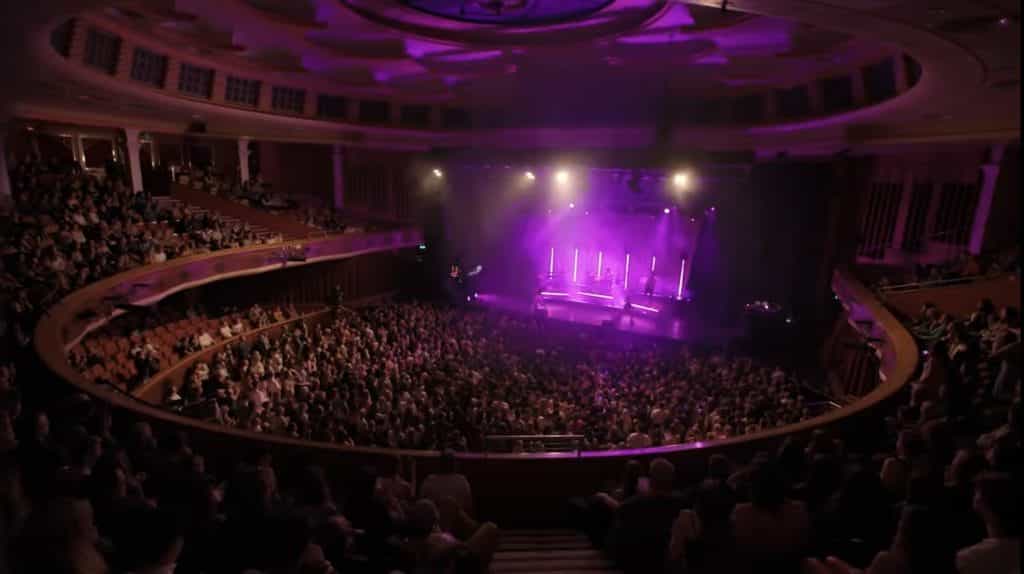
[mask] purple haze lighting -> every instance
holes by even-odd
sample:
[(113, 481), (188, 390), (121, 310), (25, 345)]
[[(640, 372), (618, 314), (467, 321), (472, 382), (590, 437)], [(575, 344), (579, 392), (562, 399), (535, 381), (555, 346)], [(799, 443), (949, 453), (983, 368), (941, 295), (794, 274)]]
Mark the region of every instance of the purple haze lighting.
[(578, 248), (574, 248), (573, 269), (573, 273), (572, 278), (574, 283), (578, 282), (577, 281), (578, 260), (579, 252)]
[(670, 208), (666, 207), (665, 209), (664, 207), (663, 213), (668, 214), (670, 213)]
[(650, 267), (651, 273), (654, 273), (656, 265), (656, 256), (652, 256), (651, 269)]
[(677, 301), (682, 299), (684, 276), (685, 276), (686, 260), (684, 257), (681, 262), (681, 268), (679, 276), (678, 284), (677, 289)]
[(608, 300), (614, 300), (614, 296), (604, 294), (589, 292), (584, 292), (580, 291), (582, 292), (578, 292), (578, 295), (598, 298)]
[(601, 280), (601, 273), (603, 256), (603, 252), (599, 251), (598, 255), (596, 276), (597, 280)]
[(552, 246), (550, 250), (549, 267), (549, 275), (554, 276), (554, 266), (555, 250)]
[(630, 254), (627, 252), (625, 260), (624, 283), (623, 287), (624, 291), (628, 291), (629, 274), (630, 260)]
[(633, 308), (651, 312), (656, 313), (660, 312), (659, 311), (658, 309), (653, 307), (641, 305), (639, 304), (633, 304), (632, 306)]

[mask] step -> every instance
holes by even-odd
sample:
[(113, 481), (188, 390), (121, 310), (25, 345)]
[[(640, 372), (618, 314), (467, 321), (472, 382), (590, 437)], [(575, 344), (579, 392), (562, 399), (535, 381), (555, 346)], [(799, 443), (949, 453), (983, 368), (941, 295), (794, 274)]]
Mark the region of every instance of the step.
[(539, 543), (535, 542), (526, 542), (513, 539), (511, 540), (503, 537), (500, 547), (501, 551), (525, 551), (542, 550), (546, 551), (551, 550), (568, 550), (587, 549), (591, 548), (589, 541), (583, 540), (544, 542)]
[(494, 560), (491, 564), (491, 574), (510, 572), (546, 573), (554, 571), (576, 571), (580, 570), (607, 571), (615, 567), (611, 562), (599, 556), (587, 558), (545, 559), (524, 560), (520, 561)]
[(577, 549), (534, 549), (521, 551), (508, 549), (503, 543), (495, 554), (495, 560), (510, 561), (522, 561), (527, 560), (538, 561), (542, 560), (546, 561), (559, 560), (586, 559), (604, 559), (600, 552), (593, 548)]

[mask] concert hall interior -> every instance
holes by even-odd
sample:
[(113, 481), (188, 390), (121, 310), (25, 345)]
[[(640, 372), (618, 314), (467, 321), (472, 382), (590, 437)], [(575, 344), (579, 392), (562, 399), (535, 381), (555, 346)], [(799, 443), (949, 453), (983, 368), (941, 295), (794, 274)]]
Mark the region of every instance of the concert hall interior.
[(0, 574), (1019, 574), (1021, 525), (1020, 224), (1020, 0), (10, 0), (0, 3), (0, 431)]

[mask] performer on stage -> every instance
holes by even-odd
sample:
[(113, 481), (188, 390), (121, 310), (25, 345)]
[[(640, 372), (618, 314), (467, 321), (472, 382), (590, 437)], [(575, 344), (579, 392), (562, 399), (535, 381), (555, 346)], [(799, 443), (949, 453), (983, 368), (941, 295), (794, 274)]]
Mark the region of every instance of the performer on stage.
[(649, 297), (653, 297), (655, 288), (655, 276), (652, 271), (648, 276), (645, 282), (643, 293)]

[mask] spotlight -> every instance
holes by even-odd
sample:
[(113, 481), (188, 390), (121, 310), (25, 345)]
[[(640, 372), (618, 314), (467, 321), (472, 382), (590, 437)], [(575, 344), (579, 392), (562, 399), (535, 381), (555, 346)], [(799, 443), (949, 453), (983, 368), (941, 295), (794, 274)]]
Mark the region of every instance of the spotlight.
[(678, 190), (682, 190), (686, 188), (689, 182), (689, 174), (685, 172), (676, 172), (673, 176), (672, 181), (674, 187)]
[(576, 207), (575, 204), (576, 203), (570, 202), (568, 206), (570, 209), (574, 209)]
[(555, 182), (559, 185), (567, 185), (570, 179), (570, 175), (568, 171), (564, 170), (560, 170), (556, 172), (555, 177)]
[(529, 181), (533, 181), (537, 178), (536, 177), (533, 172), (529, 171), (526, 171), (524, 175), (525, 179)]
[(432, 170), (432, 174), (437, 178), (442, 178), (444, 174), (443, 173), (439, 168), (435, 168)]
[(711, 212), (715, 212), (716, 211), (716, 207), (715, 206), (711, 206), (710, 209)]
[(666, 207), (663, 211), (664, 214), (669, 214), (670, 212), (670, 208)]

